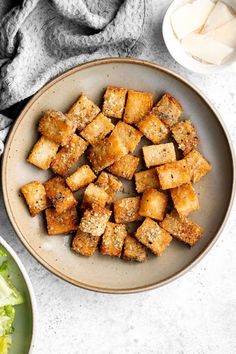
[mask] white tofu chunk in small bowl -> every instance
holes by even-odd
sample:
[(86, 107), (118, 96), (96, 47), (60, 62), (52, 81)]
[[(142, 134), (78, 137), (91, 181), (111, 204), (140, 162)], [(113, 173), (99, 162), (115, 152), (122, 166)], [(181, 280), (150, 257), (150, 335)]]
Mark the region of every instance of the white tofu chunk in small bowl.
[(232, 0), (221, 1), (211, 0), (173, 0), (164, 17), (162, 28), (164, 40), (168, 50), (173, 58), (180, 64), (191, 71), (206, 74), (223, 70), (232, 67), (232, 69), (236, 68), (236, 2)]

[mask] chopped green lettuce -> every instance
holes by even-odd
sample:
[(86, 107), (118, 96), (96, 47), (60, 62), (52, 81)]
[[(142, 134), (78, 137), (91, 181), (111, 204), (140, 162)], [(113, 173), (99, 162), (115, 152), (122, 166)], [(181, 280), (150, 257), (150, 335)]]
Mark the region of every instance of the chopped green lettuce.
[(23, 303), (23, 298), (19, 291), (14, 287), (10, 280), (10, 277), (8, 267), (8, 262), (4, 261), (0, 267), (0, 307), (5, 306), (11, 305), (15, 305)]
[(15, 316), (15, 311), (14, 307), (10, 306), (0, 307), (0, 337), (3, 336), (13, 333), (14, 329), (13, 324)]
[(0, 247), (0, 257), (6, 257), (7, 255), (3, 247), (1, 245)]
[(0, 335), (0, 353), (3, 354), (7, 354), (11, 347), (11, 342), (12, 344), (11, 338), (10, 336), (6, 336), (2, 337)]

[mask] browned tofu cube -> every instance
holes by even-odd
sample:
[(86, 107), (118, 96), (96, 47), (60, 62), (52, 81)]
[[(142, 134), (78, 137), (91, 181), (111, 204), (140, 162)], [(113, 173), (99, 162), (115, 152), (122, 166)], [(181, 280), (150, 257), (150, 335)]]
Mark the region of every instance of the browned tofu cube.
[(108, 171), (112, 173), (117, 176), (122, 177), (126, 179), (131, 180), (132, 179), (135, 172), (139, 163), (139, 158), (129, 154), (122, 157), (122, 158), (113, 164), (109, 167), (108, 166)]
[(47, 138), (43, 136), (41, 136), (34, 146), (28, 158), (27, 157), (27, 162), (28, 162), (36, 166), (41, 169), (45, 170), (49, 168), (51, 163), (55, 157), (57, 153), (59, 146), (60, 145)]
[(195, 150), (193, 150), (187, 155), (186, 155), (184, 159), (190, 171), (191, 179), (194, 183), (198, 182), (200, 179), (212, 170), (212, 167), (210, 163), (203, 157), (199, 151)]
[(72, 191), (76, 191), (86, 186), (90, 183), (94, 181), (96, 178), (96, 176), (92, 170), (88, 165), (82, 165), (82, 166), (77, 168), (77, 169), (73, 174), (66, 178), (66, 182), (69, 187)]
[(77, 232), (72, 241), (72, 246), (71, 246), (73, 251), (82, 255), (85, 256), (89, 257), (93, 255), (99, 242), (100, 236), (94, 236), (88, 233), (82, 232), (82, 231), (78, 229)]
[(165, 94), (164, 94), (160, 100), (153, 109), (152, 113), (162, 120), (166, 125), (170, 127), (177, 123), (181, 114), (182, 114), (183, 110), (182, 106), (180, 104), (174, 97), (167, 93)]
[(105, 207), (106, 204), (109, 197), (105, 190), (97, 185), (90, 183), (85, 190), (83, 197), (82, 206), (83, 208), (87, 208), (91, 206), (93, 204), (97, 204), (101, 206), (101, 207)]
[(174, 162), (163, 165), (156, 168), (158, 175), (161, 189), (165, 190), (168, 189), (177, 187), (185, 183), (189, 183), (190, 181), (190, 173), (189, 169), (184, 160), (180, 160), (178, 161), (174, 161)]
[(174, 188), (170, 190), (172, 199), (175, 207), (178, 213), (185, 216), (194, 211), (199, 209), (200, 207), (197, 195), (194, 188), (193, 188), (192, 184), (188, 183), (187, 183), (175, 188)]
[(116, 137), (120, 139), (123, 144), (127, 149), (129, 152), (133, 152), (140, 141), (143, 134), (132, 126), (120, 121), (115, 127), (111, 135)]
[(119, 137), (111, 135), (97, 144), (89, 148), (87, 156), (89, 161), (90, 161), (95, 172), (99, 172), (112, 164), (123, 156), (127, 154), (128, 152), (127, 148), (123, 145), (122, 141)]
[(168, 200), (168, 196), (165, 194), (155, 189), (149, 189), (145, 191), (144, 192), (141, 198), (140, 205), (139, 213), (141, 216), (148, 217), (158, 220), (163, 220), (165, 213), (167, 205)]
[(176, 155), (174, 145), (173, 143), (167, 143), (165, 144), (153, 145), (145, 146), (143, 147), (143, 151), (144, 159), (145, 163), (148, 168), (154, 166), (156, 166), (172, 162), (176, 160)]
[(142, 218), (139, 214), (140, 201), (140, 197), (128, 197), (130, 198), (126, 198), (118, 200), (114, 202), (114, 214), (115, 222), (118, 223), (126, 223), (141, 220)]
[(203, 233), (203, 229), (201, 227), (185, 217), (186, 216), (181, 216), (174, 210), (169, 214), (167, 214), (164, 220), (160, 224), (162, 228), (163, 228), (172, 235), (178, 239), (191, 246), (195, 245), (201, 237)]
[(125, 225), (108, 222), (104, 233), (102, 237), (102, 241), (101, 245), (100, 252), (105, 255), (120, 257), (121, 255), (124, 242), (125, 237), (126, 239), (127, 233)]
[(133, 237), (129, 235), (126, 236), (124, 243), (124, 249), (123, 253), (122, 258), (129, 261), (133, 261), (142, 262), (146, 260), (147, 256), (147, 254), (144, 246)]
[(79, 158), (84, 152), (86, 149), (88, 145), (89, 144), (82, 139), (82, 138), (75, 134), (74, 133), (70, 141), (65, 146), (60, 149), (56, 156), (51, 165), (51, 168), (55, 174), (58, 174), (64, 177), (67, 175), (71, 167), (76, 163)]
[(159, 188), (159, 181), (156, 169), (155, 168), (135, 173), (135, 180), (136, 190), (138, 193), (142, 193), (146, 190), (152, 188)]
[(29, 209), (31, 215), (34, 216), (42, 211), (48, 207), (49, 205), (44, 186), (41, 182), (37, 181), (33, 181), (21, 187), (21, 191), (24, 197)]
[(51, 111), (46, 111), (43, 116), (40, 120), (39, 122), (38, 131), (44, 136), (58, 144), (62, 145), (63, 146), (67, 144), (71, 137), (74, 132), (74, 126), (71, 121), (68, 120), (66, 116), (62, 113), (58, 111), (57, 111), (49, 110)]
[(135, 236), (138, 240), (140, 242), (148, 248), (155, 254), (160, 256), (169, 245), (172, 239), (172, 238), (168, 232), (159, 226), (157, 222), (147, 217), (142, 224), (137, 230), (135, 234)]
[(149, 113), (152, 108), (153, 104), (153, 96), (151, 93), (147, 92), (141, 92), (137, 91), (129, 90), (127, 96), (126, 107), (125, 105), (124, 120), (125, 122), (131, 124), (136, 124), (141, 120)]
[(67, 186), (63, 178), (59, 176), (55, 176), (44, 183), (46, 194), (50, 201), (51, 201), (57, 212), (57, 213), (61, 213), (68, 209), (73, 207), (77, 205), (78, 203), (74, 197), (73, 194)]
[(153, 114), (149, 113), (144, 119), (137, 123), (137, 126), (140, 130), (145, 136), (148, 139), (154, 144), (159, 144), (162, 140), (166, 139), (169, 133), (169, 129), (167, 127), (158, 117)]
[(109, 118), (108, 118), (101, 113), (100, 112), (96, 118), (83, 129), (80, 133), (81, 136), (85, 139), (86, 139), (89, 144), (93, 145), (97, 143), (101, 140), (103, 139), (113, 130), (114, 126)]
[(73, 122), (74, 126), (80, 131), (84, 129), (98, 114), (100, 112), (100, 108), (85, 95), (83, 93), (79, 98), (72, 106), (68, 111), (67, 114), (69, 120)]
[(112, 213), (112, 212), (105, 208), (101, 207), (97, 204), (93, 204), (91, 208), (85, 210), (80, 222), (79, 227), (80, 230), (84, 232), (89, 233), (94, 236), (101, 236), (104, 232), (108, 221)]
[(121, 180), (120, 182), (117, 178), (110, 174), (102, 171), (95, 183), (97, 185), (105, 190), (109, 197), (108, 198), (107, 202), (108, 204), (112, 203), (116, 193), (121, 190), (123, 186)]
[(59, 213), (53, 208), (49, 208), (45, 210), (46, 216), (47, 230), (49, 235), (68, 234), (76, 231), (78, 227), (77, 219), (78, 219), (77, 215), (77, 211), (76, 208), (71, 208), (61, 213)]
[(184, 155), (186, 155), (191, 151), (196, 148), (200, 142), (195, 129), (192, 124), (189, 120), (185, 120), (187, 121), (183, 121), (179, 122), (172, 127), (171, 130), (172, 133), (174, 138), (178, 144), (178, 148), (182, 150)]
[(118, 119), (122, 118), (123, 113), (125, 105), (127, 90), (128, 89), (117, 87), (107, 87), (107, 88), (104, 95), (103, 109), (102, 110), (104, 115), (114, 118), (118, 118)]

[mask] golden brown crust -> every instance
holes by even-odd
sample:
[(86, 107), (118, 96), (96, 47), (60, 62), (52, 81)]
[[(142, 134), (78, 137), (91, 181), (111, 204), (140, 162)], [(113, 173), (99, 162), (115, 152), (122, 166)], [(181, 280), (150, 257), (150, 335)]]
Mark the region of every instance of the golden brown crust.
[(113, 130), (114, 126), (109, 118), (108, 118), (101, 113), (99, 113), (96, 118), (83, 129), (80, 133), (80, 134), (89, 144), (93, 145), (97, 143), (101, 140), (103, 139)]
[(63, 146), (67, 144), (75, 130), (74, 126), (71, 121), (68, 120), (66, 116), (62, 113), (58, 111), (49, 110), (44, 113), (44, 114), (42, 118), (41, 118), (39, 122), (38, 131), (43, 135), (49, 139)]
[(158, 177), (157, 172), (155, 168), (135, 173), (135, 180), (136, 190), (138, 193), (142, 193), (146, 190), (152, 188), (159, 188), (159, 186), (160, 186)]
[(186, 216), (181, 216), (174, 210), (169, 214), (167, 214), (165, 218), (160, 224), (160, 225), (172, 235), (187, 244), (191, 246), (195, 245), (201, 237), (203, 233), (203, 229), (198, 225), (185, 217)]
[(99, 113), (100, 112), (100, 108), (85, 95), (81, 94), (79, 98), (72, 106), (67, 112), (68, 120), (72, 121), (74, 125), (80, 131), (84, 129)]
[(51, 168), (55, 174), (58, 174), (64, 177), (67, 175), (70, 169), (76, 162), (86, 149), (88, 145), (89, 144), (82, 139), (82, 138), (75, 134), (74, 133), (70, 141), (65, 146), (60, 149), (56, 156), (51, 165)]
[(200, 207), (197, 195), (191, 183), (187, 183), (172, 189), (170, 191), (173, 202), (176, 209), (179, 214), (186, 216), (190, 213), (199, 209)]
[(115, 222), (118, 223), (126, 223), (141, 220), (142, 218), (139, 214), (140, 201), (140, 197), (129, 197), (131, 198), (126, 198), (120, 199), (114, 202), (114, 214)]
[(102, 237), (102, 241), (100, 251), (103, 255), (106, 255), (120, 257), (121, 255), (124, 242), (125, 237), (126, 239), (127, 233), (125, 225), (108, 222), (104, 233)]
[(45, 209), (49, 206), (49, 202), (47, 198), (46, 193), (44, 186), (41, 182), (37, 181), (33, 181), (25, 185), (20, 189), (24, 197), (29, 209), (31, 215), (34, 216), (39, 213)]
[(123, 186), (121, 180), (120, 182), (117, 178), (110, 174), (103, 171), (104, 172), (101, 172), (96, 181), (95, 184), (99, 186), (105, 190), (109, 197), (107, 201), (108, 204), (112, 203), (116, 193), (121, 190)]
[(100, 236), (94, 236), (88, 233), (82, 232), (82, 231), (78, 229), (77, 232), (72, 241), (72, 243), (71, 247), (73, 251), (87, 257), (89, 257), (93, 255), (99, 242)]
[(190, 172), (188, 167), (184, 159), (183, 160), (175, 161), (174, 162), (163, 165), (156, 168), (158, 175), (161, 189), (165, 190), (177, 187), (185, 183), (189, 183), (190, 181)]
[(168, 196), (165, 194), (155, 189), (149, 189), (145, 191), (144, 192), (141, 198), (139, 212), (140, 215), (145, 217), (149, 217), (158, 220), (163, 220), (166, 210), (168, 200)]
[(172, 238), (168, 232), (159, 226), (157, 222), (147, 217), (142, 224), (137, 230), (135, 234), (135, 236), (138, 240), (140, 242), (148, 248), (155, 254), (160, 256), (169, 245), (172, 239)]
[(127, 148), (128, 152), (133, 152), (140, 141), (143, 134), (132, 126), (121, 121), (119, 121), (115, 127), (111, 135), (116, 137), (120, 139), (124, 146)]
[(66, 182), (69, 187), (72, 191), (76, 191), (86, 186), (90, 183), (94, 181), (96, 178), (96, 176), (92, 170), (88, 165), (82, 165), (82, 166), (77, 168), (77, 169), (73, 174), (66, 178)]
[(107, 168), (107, 170), (117, 176), (122, 177), (126, 179), (131, 180), (132, 179), (135, 172), (139, 163), (139, 158), (129, 154), (122, 157), (122, 158)]
[(27, 159), (27, 163), (28, 162), (32, 164), (41, 169), (45, 170), (49, 168), (51, 163), (55, 157), (57, 153), (59, 146), (60, 145), (47, 138), (43, 136), (41, 136), (39, 140), (34, 145), (32, 150)]
[(92, 207), (90, 206), (93, 204), (97, 204), (102, 207), (106, 207), (105, 206), (109, 198), (108, 194), (106, 193), (104, 189), (92, 183), (90, 183), (85, 190), (83, 195), (83, 199), (81, 207), (84, 208)]
[(125, 105), (127, 90), (127, 89), (119, 87), (107, 87), (104, 96), (103, 109), (102, 107), (103, 114), (109, 117), (121, 119), (122, 117)]
[(148, 168), (151, 167), (161, 165), (172, 162), (176, 160), (176, 155), (174, 145), (173, 143), (167, 143), (163, 144), (155, 145), (144, 146), (143, 148), (143, 152), (145, 163)]
[(46, 220), (47, 226), (48, 235), (53, 235), (66, 234), (71, 233), (77, 230), (78, 226), (77, 219), (77, 212), (76, 208), (71, 208), (61, 213), (59, 213), (53, 208), (47, 208), (45, 212), (46, 216)]
[(75, 207), (78, 203), (69, 188), (67, 188), (66, 184), (63, 178), (59, 176), (55, 176), (44, 183), (45, 191), (46, 189), (46, 194), (50, 201), (51, 201), (57, 212), (57, 213), (61, 213), (70, 208)]
[(196, 150), (192, 150), (188, 155), (186, 155), (184, 159), (190, 171), (191, 179), (193, 183), (197, 182), (204, 176), (212, 170), (212, 165), (202, 156), (200, 152)]
[(191, 122), (188, 120), (184, 121), (182, 121), (174, 125), (171, 129), (172, 134), (174, 138), (178, 144), (178, 148), (182, 150), (184, 155), (186, 155), (191, 151), (197, 147), (200, 142), (195, 129)]
[(171, 127), (172, 126), (178, 122), (179, 118), (183, 111), (183, 109), (180, 103), (172, 96), (168, 93), (165, 93), (161, 98), (151, 112), (164, 122), (167, 126)]
[(153, 114), (150, 113), (145, 116), (145, 118), (136, 124), (139, 129), (145, 136), (148, 139), (154, 144), (159, 144), (162, 140), (166, 139), (169, 133), (169, 129), (167, 127), (158, 117)]
[(142, 262), (146, 260), (147, 256), (147, 254), (144, 246), (133, 237), (129, 235), (128, 234), (124, 241), (124, 248), (122, 256), (122, 258), (129, 261), (133, 261)]
[(150, 111), (153, 105), (153, 96), (151, 93), (147, 92), (141, 92), (137, 91), (129, 90), (127, 95), (127, 99), (125, 108), (124, 117), (123, 117), (125, 122), (131, 124), (135, 124), (137, 123), (145, 117)]
[(105, 208), (100, 207), (99, 205), (93, 204), (91, 208), (85, 210), (85, 211), (82, 217), (79, 225), (79, 229), (84, 232), (90, 233), (94, 236), (101, 236), (104, 232), (108, 221), (110, 217), (112, 212)]

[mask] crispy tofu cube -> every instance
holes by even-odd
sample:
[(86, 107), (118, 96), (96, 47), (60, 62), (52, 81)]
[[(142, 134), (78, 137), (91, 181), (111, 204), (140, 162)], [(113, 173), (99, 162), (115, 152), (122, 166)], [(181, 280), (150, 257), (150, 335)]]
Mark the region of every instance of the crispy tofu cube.
[(142, 262), (146, 260), (147, 256), (147, 254), (144, 246), (133, 237), (129, 235), (128, 234), (124, 241), (124, 249), (123, 253), (122, 258), (129, 261), (133, 261)]
[(84, 129), (99, 113), (100, 112), (100, 108), (85, 95), (81, 94), (79, 98), (72, 106), (68, 111), (67, 114), (69, 120), (73, 122), (74, 126), (80, 131)]
[(108, 204), (112, 203), (116, 193), (121, 190), (123, 186), (121, 180), (120, 182), (117, 178), (110, 174), (102, 171), (95, 183), (97, 185), (105, 190), (108, 195), (108, 199), (107, 202)]
[(58, 176), (55, 176), (44, 183), (45, 191), (46, 189), (46, 194), (50, 201), (51, 201), (57, 212), (57, 213), (61, 213), (70, 208), (75, 207), (78, 203), (74, 197), (72, 192), (71, 191), (66, 185), (65, 181), (62, 177)]
[(21, 187), (21, 191), (24, 197), (28, 207), (31, 215), (34, 216), (42, 211), (48, 207), (49, 205), (44, 186), (41, 182), (37, 181), (33, 181)]
[(158, 177), (157, 172), (155, 168), (135, 173), (135, 180), (136, 190), (138, 193), (142, 193), (146, 190), (152, 188), (159, 188), (159, 186), (160, 186)]
[(154, 144), (159, 144), (162, 140), (166, 139), (169, 133), (169, 129), (167, 127), (158, 117), (153, 114), (150, 113), (146, 115), (144, 119), (137, 123), (137, 126), (139, 129), (145, 136), (148, 139)]
[(187, 155), (186, 155), (184, 159), (190, 171), (190, 174), (192, 182), (195, 183), (197, 182), (204, 176), (212, 170), (212, 165), (203, 157), (199, 151), (195, 150), (193, 150)]
[(145, 163), (148, 168), (154, 166), (156, 166), (172, 162), (176, 160), (176, 155), (174, 145), (173, 143), (167, 143), (165, 144), (153, 145), (145, 146), (143, 147), (143, 151), (144, 159)]
[(192, 124), (189, 120), (185, 120), (187, 121), (183, 121), (179, 122), (172, 127), (171, 130), (172, 133), (174, 138), (178, 144), (178, 148), (182, 150), (184, 155), (186, 155), (191, 151), (196, 148), (200, 142), (195, 129)]
[(111, 135), (116, 137), (120, 139), (129, 152), (133, 152), (140, 141), (143, 134), (133, 127), (121, 121), (115, 126), (115, 127)]
[(180, 160), (178, 161), (174, 161), (174, 162), (163, 165), (156, 168), (158, 175), (161, 189), (165, 190), (168, 189), (177, 187), (185, 183), (189, 183), (190, 181), (190, 173), (189, 169), (184, 160)]
[(76, 208), (71, 208), (61, 213), (59, 213), (53, 208), (49, 208), (45, 210), (46, 216), (47, 230), (49, 235), (68, 234), (76, 231), (78, 227), (77, 218), (77, 212)]
[(136, 124), (140, 121), (151, 111), (153, 104), (153, 96), (151, 93), (147, 92), (141, 92), (137, 91), (129, 90), (127, 95), (127, 99), (125, 108), (124, 117), (123, 117), (125, 122), (131, 124)]
[(136, 170), (139, 163), (139, 158), (129, 154), (124, 156), (119, 160), (117, 161), (109, 167), (108, 166), (108, 171), (112, 173), (117, 176), (122, 177), (126, 179), (131, 180)]
[(104, 96), (103, 109), (102, 107), (103, 114), (109, 117), (121, 119), (122, 117), (125, 105), (127, 90), (128, 89), (117, 87), (107, 87)]
[(106, 204), (109, 197), (105, 190), (97, 185), (90, 183), (85, 190), (83, 197), (82, 206), (83, 208), (87, 208), (91, 206), (93, 204), (97, 204), (101, 206), (101, 207), (105, 207)]
[(164, 220), (160, 224), (162, 228), (163, 228), (172, 235), (176, 238), (191, 246), (195, 245), (201, 237), (203, 233), (203, 229), (201, 227), (185, 217), (185, 216), (178, 215), (178, 213), (174, 210), (169, 214), (167, 214)]
[(127, 233), (125, 225), (108, 222), (104, 233), (102, 237), (102, 241), (101, 245), (100, 252), (105, 255), (120, 257), (122, 252), (124, 241), (127, 235)]
[(188, 183), (187, 183), (175, 188), (174, 188), (170, 190), (172, 199), (175, 207), (178, 213), (185, 216), (194, 211), (199, 209), (200, 207), (197, 195), (194, 188), (193, 188), (192, 184)]
[(148, 217), (158, 220), (163, 220), (165, 213), (167, 205), (168, 200), (168, 196), (165, 194), (155, 189), (149, 189), (145, 191), (144, 192), (140, 202), (140, 206), (139, 213), (141, 216)]
[(82, 165), (82, 166), (77, 168), (77, 169), (73, 174), (66, 178), (66, 182), (69, 187), (72, 191), (76, 191), (86, 186), (90, 183), (94, 181), (96, 178), (96, 176), (92, 170), (88, 165)]
[(95, 251), (97, 246), (100, 239), (100, 236), (94, 236), (88, 233), (82, 232), (82, 231), (78, 229), (77, 232), (72, 241), (72, 245), (71, 247), (73, 251), (82, 255), (85, 256), (89, 257), (93, 255)]
[(137, 230), (135, 234), (135, 236), (138, 240), (140, 242), (148, 248), (155, 254), (160, 256), (169, 245), (172, 240), (172, 238), (170, 234), (165, 230), (159, 226), (157, 222), (147, 217), (142, 224)]
[(84, 152), (86, 149), (88, 145), (89, 144), (82, 139), (82, 138), (75, 134), (74, 133), (70, 141), (65, 146), (60, 149), (56, 156), (51, 165), (51, 168), (55, 174), (58, 174), (64, 177), (67, 175), (71, 167), (76, 163), (79, 158)]
[(57, 153), (59, 146), (60, 145), (47, 138), (43, 136), (40, 137), (40, 138), (35, 144), (32, 150), (27, 159), (27, 163), (28, 162), (36, 166), (41, 169), (46, 170), (49, 168), (51, 163), (55, 157)]
[(101, 207), (97, 204), (93, 204), (91, 208), (85, 210), (80, 222), (79, 227), (80, 230), (84, 232), (89, 233), (94, 236), (101, 236), (104, 232), (108, 221), (112, 213), (112, 212), (105, 208)]
[(170, 127), (177, 123), (183, 111), (183, 109), (179, 102), (172, 96), (170, 94), (166, 93), (167, 94), (164, 94), (160, 100), (153, 109), (151, 113), (155, 115), (160, 119), (168, 126)]
[(122, 141), (119, 137), (111, 135), (107, 138), (101, 141), (97, 144), (89, 148), (87, 156), (89, 161), (90, 161), (95, 172), (99, 172), (112, 164), (123, 156), (127, 154), (128, 152), (127, 148), (123, 145)]
[(126, 223), (141, 220), (142, 218), (139, 214), (140, 201), (140, 197), (128, 197), (130, 198), (126, 198), (118, 200), (114, 202), (114, 218), (116, 223)]
[(101, 113), (99, 113), (97, 117), (83, 129), (80, 133), (80, 134), (89, 144), (93, 145), (97, 143), (101, 140), (103, 139), (113, 130), (114, 126), (109, 118), (108, 118)]
[(58, 111), (57, 111), (50, 110), (45, 112), (43, 116), (40, 120), (39, 122), (38, 131), (44, 136), (58, 144), (62, 145), (62, 146), (66, 145), (71, 138), (71, 137), (74, 132), (74, 126), (71, 121), (68, 120), (66, 116), (62, 113)]

